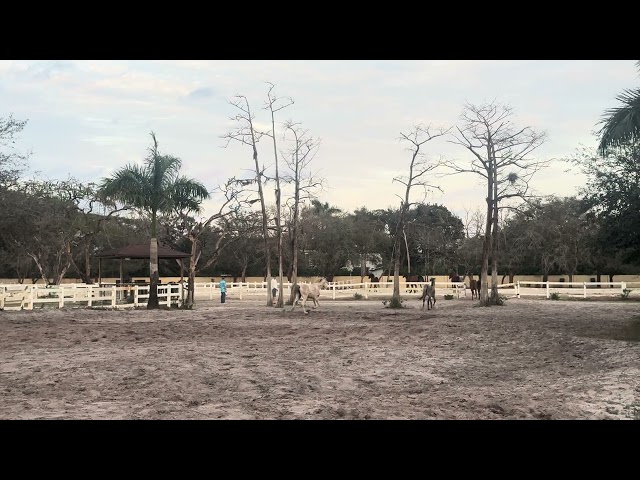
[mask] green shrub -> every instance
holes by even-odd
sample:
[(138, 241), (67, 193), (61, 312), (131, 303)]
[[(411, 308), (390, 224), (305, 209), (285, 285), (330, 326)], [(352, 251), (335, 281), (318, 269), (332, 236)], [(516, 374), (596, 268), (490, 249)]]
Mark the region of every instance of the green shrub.
[(445, 294), (444, 297), (445, 300), (452, 300), (454, 297), (454, 295), (452, 294)]
[(558, 292), (554, 292), (550, 294), (550, 299), (553, 300), (559, 300), (560, 298), (560, 294)]
[(358, 293), (354, 293), (354, 299), (356, 300), (360, 300), (364, 298), (362, 294)]

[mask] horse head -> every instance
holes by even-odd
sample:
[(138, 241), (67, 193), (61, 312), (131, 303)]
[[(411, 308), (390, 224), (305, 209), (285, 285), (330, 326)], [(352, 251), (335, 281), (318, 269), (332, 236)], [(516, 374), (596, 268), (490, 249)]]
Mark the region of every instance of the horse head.
[(322, 277), (319, 282), (320, 287), (322, 288), (326, 288), (329, 284), (329, 283), (325, 277)]

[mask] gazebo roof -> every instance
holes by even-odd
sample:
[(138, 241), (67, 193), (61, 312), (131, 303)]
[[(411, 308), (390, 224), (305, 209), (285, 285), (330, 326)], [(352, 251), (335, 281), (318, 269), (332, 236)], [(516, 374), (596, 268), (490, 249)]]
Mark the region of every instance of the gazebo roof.
[[(137, 259), (146, 259), (150, 258), (150, 243), (149, 242), (142, 244), (134, 244), (125, 246), (114, 250), (106, 251), (96, 255), (97, 257), (104, 258)], [(189, 258), (191, 254), (171, 249), (171, 248), (158, 245), (158, 259), (170, 259)]]

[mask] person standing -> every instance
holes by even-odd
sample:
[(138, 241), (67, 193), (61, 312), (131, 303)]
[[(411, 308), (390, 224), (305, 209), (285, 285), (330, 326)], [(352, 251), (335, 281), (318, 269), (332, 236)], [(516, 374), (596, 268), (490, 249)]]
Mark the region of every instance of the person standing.
[(272, 277), (271, 280), (272, 299), (273, 305), (275, 305), (277, 301), (278, 287), (278, 282), (275, 277)]
[(225, 277), (222, 277), (220, 283), (219, 281), (219, 286), (221, 294), (221, 303), (225, 303), (226, 297), (226, 284)]

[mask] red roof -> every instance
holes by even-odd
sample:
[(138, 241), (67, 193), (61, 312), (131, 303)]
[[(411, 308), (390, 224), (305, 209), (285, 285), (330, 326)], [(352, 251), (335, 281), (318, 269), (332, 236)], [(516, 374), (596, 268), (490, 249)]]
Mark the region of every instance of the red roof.
[[(137, 244), (129, 245), (113, 250), (100, 253), (95, 256), (105, 258), (119, 258), (146, 259), (150, 258), (150, 242), (142, 244)], [(171, 249), (171, 248), (158, 245), (158, 259), (183, 258), (189, 258), (191, 254)]]

